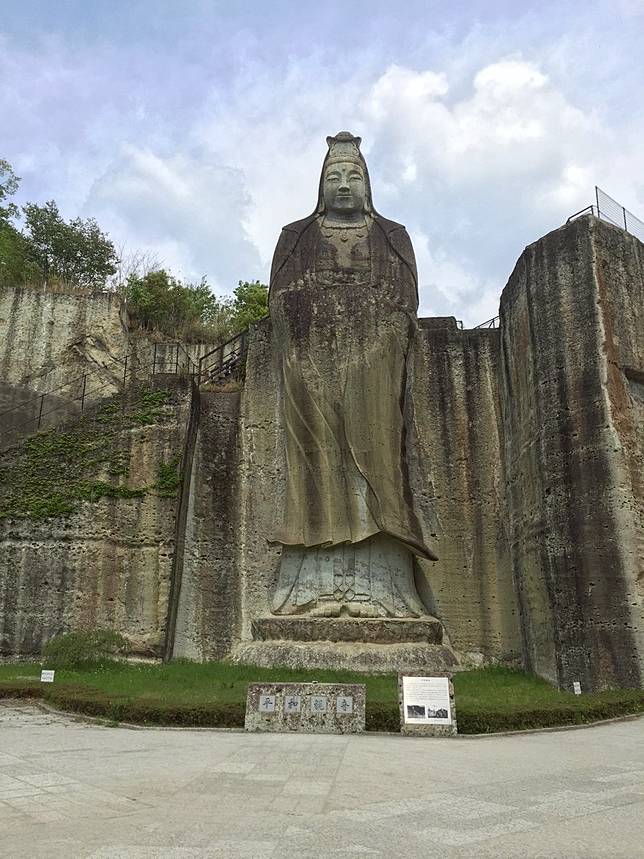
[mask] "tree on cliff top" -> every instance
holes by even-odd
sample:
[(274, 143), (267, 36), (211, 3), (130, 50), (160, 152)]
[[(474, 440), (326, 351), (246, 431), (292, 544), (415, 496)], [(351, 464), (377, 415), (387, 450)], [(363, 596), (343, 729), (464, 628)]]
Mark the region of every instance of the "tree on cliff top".
[(27, 282), (39, 282), (41, 278), (41, 273), (33, 257), (31, 246), (25, 236), (11, 223), (19, 214), (18, 206), (8, 200), (18, 190), (20, 179), (6, 160), (0, 159), (0, 287), (6, 285), (22, 285)]
[(18, 190), (20, 179), (6, 160), (0, 158), (0, 284), (14, 285), (62, 283), (66, 285), (94, 288), (104, 287), (108, 278), (115, 273), (118, 260), (114, 245), (93, 219), (83, 220), (79, 218), (66, 222), (61, 216), (55, 201), (50, 201), (41, 206), (35, 203), (29, 203), (23, 207), (26, 231), (22, 232), (10, 222), (18, 217), (19, 210), (16, 204), (7, 200)]
[(31, 202), (23, 207), (28, 238), (36, 261), (40, 268), (46, 283), (56, 280), (65, 284), (91, 288), (104, 287), (108, 277), (116, 273), (118, 260), (113, 244), (92, 217), (85, 220), (78, 218), (66, 222), (61, 216), (55, 202), (51, 199), (42, 206)]
[(11, 166), (6, 160), (0, 158), (0, 223), (7, 223), (18, 215), (18, 208), (15, 203), (10, 202), (5, 205), (6, 200), (16, 192), (19, 186), (20, 178), (16, 175)]
[(233, 293), (233, 322), (236, 332), (244, 330), (264, 317), (268, 314), (268, 287), (257, 280), (252, 282), (243, 281), (239, 282)]
[(17, 205), (9, 200), (18, 190), (20, 179), (6, 160), (0, 159), (0, 286), (54, 286), (59, 285), (97, 289), (109, 284), (125, 297), (131, 316), (144, 326), (170, 337), (221, 343), (267, 315), (267, 286), (257, 281), (239, 281), (231, 297), (219, 298), (213, 294), (204, 277), (198, 284), (184, 283), (153, 262), (149, 256), (135, 252), (118, 254), (112, 242), (92, 218), (64, 221), (54, 200), (42, 204), (30, 203), (23, 206), (24, 228), (22, 232), (11, 222), (21, 214)]
[(150, 271), (143, 276), (130, 275), (124, 292), (130, 314), (142, 325), (171, 337), (218, 342), (223, 342), (265, 316), (267, 312), (267, 287), (258, 281), (250, 282), (239, 281), (232, 298), (219, 298), (212, 293), (204, 277), (199, 284), (185, 284), (164, 270)]

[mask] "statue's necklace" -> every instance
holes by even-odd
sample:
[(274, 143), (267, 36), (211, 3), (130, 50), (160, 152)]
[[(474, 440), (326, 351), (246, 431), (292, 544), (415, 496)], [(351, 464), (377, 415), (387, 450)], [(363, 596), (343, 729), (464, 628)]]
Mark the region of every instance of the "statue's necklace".
[(350, 238), (361, 239), (365, 237), (367, 232), (367, 226), (366, 221), (358, 224), (344, 224), (340, 223), (336, 224), (330, 223), (324, 220), (321, 226), (322, 232), (325, 238), (329, 238), (338, 237), (342, 242), (346, 243)]

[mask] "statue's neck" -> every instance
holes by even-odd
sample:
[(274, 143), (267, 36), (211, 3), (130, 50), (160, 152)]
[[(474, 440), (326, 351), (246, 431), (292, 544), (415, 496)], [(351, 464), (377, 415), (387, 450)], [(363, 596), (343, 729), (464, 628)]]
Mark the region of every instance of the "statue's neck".
[(323, 223), (328, 226), (347, 227), (346, 228), (363, 226), (367, 223), (367, 215), (363, 212), (359, 212), (347, 214), (339, 214), (332, 212), (325, 212), (322, 219)]

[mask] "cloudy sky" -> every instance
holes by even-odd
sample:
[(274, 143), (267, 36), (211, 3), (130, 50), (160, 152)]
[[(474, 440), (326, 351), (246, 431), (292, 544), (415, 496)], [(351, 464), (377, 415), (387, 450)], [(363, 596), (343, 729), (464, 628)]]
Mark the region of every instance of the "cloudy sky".
[(418, 258), (422, 315), (453, 315), (472, 326), (496, 314), (499, 295), (522, 248), (591, 202), (596, 183), (641, 217), (644, 213), (644, 0), (554, 2), (391, 0), (94, 0), (0, 0), (0, 153), (22, 178), (19, 201), (56, 199), (65, 217), (94, 216), (119, 247), (146, 252), (180, 276), (196, 280), (205, 274), (217, 293), (230, 292), (239, 279), (266, 279), (280, 226), (313, 210), (326, 135), (347, 129), (362, 136), (379, 212), (408, 226)]

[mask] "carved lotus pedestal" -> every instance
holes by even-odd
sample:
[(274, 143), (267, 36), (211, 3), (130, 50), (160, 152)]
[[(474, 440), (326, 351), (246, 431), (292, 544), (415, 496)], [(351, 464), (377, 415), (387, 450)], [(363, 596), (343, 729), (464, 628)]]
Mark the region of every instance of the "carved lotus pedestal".
[(378, 673), (412, 670), (442, 671), (459, 669), (460, 665), (458, 656), (450, 646), (442, 624), (438, 619), (430, 616), (419, 618), (323, 618), (304, 615), (270, 616), (256, 618), (252, 623), (252, 641), (243, 641), (235, 647), (233, 661), (264, 666), (283, 666), (291, 668), (317, 668), (344, 669)]

